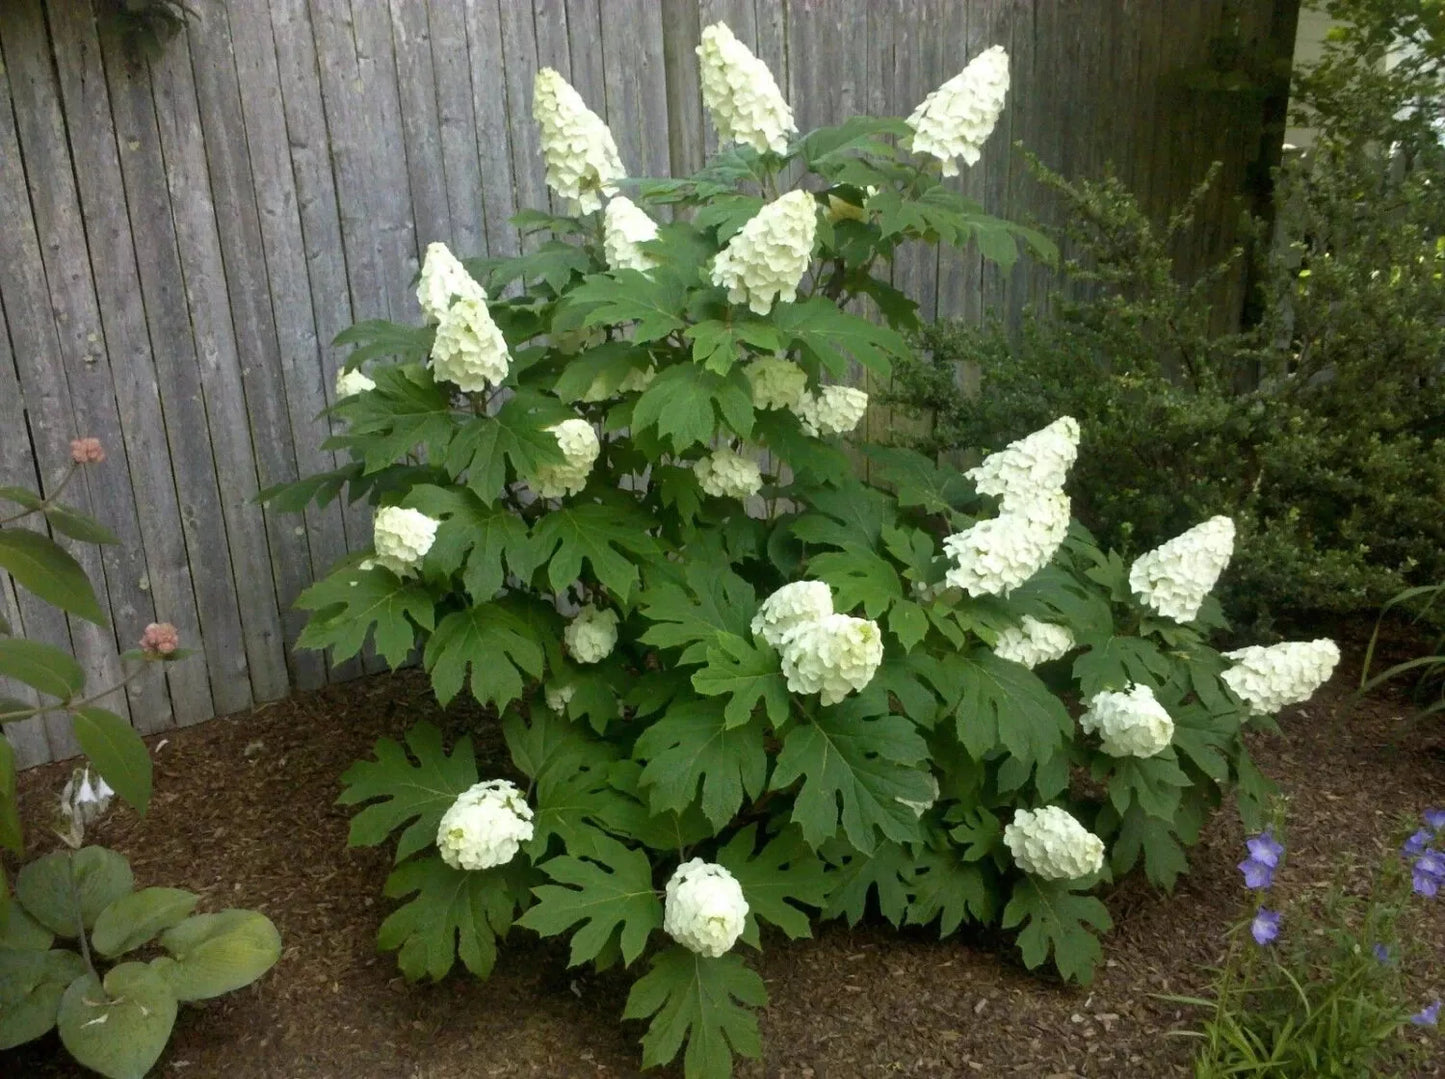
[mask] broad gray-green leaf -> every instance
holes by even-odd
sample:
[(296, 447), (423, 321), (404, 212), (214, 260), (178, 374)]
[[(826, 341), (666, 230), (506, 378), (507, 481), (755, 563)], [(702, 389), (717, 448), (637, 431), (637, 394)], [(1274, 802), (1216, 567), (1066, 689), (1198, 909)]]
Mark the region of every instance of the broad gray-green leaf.
[(45, 694), (67, 701), (83, 689), (86, 676), (78, 662), (68, 653), (51, 645), (19, 638), (0, 639), (0, 676), (12, 678), (24, 683)]
[[(0, 950), (9, 949), (43, 951), (49, 949), (54, 940), (54, 934), (41, 925), (18, 903), (7, 903), (0, 912)], [(5, 886), (0, 882), (0, 890)]]
[(173, 963), (164, 965), (163, 976), (178, 1000), (188, 1001), (215, 997), (252, 983), (272, 967), (281, 955), (281, 939), (276, 927), (265, 915), (252, 910), (232, 909), (213, 914), (194, 915), (162, 933), (160, 943), (175, 958)]
[(17, 583), (43, 600), (99, 626), (108, 627), (109, 623), (84, 570), (75, 559), (47, 536), (22, 528), (8, 528), (0, 531), (0, 568), (8, 571)]
[(58, 1008), (67, 986), (87, 970), (79, 954), (66, 950), (23, 950), (0, 947), (0, 1052), (44, 1035), (55, 1025)]
[(102, 955), (114, 957), (145, 944), (161, 932), (174, 926), (190, 915), (199, 900), (199, 896), (186, 890), (160, 887), (151, 887), (122, 896), (106, 907), (97, 918), (91, 938), (92, 947)]
[(36, 921), (62, 938), (73, 939), (78, 935), (72, 889), (72, 859), (81, 915), (87, 930), (93, 927), (102, 909), (133, 889), (133, 875), (127, 860), (118, 853), (99, 846), (89, 846), (74, 852), (57, 850), (21, 867), (15, 882), (16, 897)]
[(57, 1024), (62, 1041), (69, 1053), (82, 1065), (111, 1079), (143, 1079), (159, 1058), (169, 1039), (177, 1012), (177, 999), (158, 973), (145, 964), (132, 962), (119, 965), (107, 974), (103, 985), (89, 971), (76, 978), (65, 991), (59, 1006)]

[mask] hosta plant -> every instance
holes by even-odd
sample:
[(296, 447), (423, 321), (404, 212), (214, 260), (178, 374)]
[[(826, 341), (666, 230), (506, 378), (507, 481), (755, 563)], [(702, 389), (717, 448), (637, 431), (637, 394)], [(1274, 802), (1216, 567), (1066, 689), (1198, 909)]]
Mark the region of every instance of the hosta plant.
[(708, 27), (700, 51), (704, 99), (726, 144), (698, 175), (629, 181), (607, 128), (553, 72), (539, 75), (536, 105), (551, 186), (568, 214), (528, 210), (515, 220), (532, 237), (521, 257), (460, 262), (440, 243), (429, 248), (417, 289), (426, 324), (362, 323), (342, 337), (355, 347), (340, 381), (331, 446), (351, 458), (340, 469), (267, 494), (292, 510), (342, 493), (375, 506), (374, 551), (357, 553), (304, 593), (304, 645), (347, 658), (370, 641), (393, 665), (417, 654), (443, 705), (465, 692), (495, 709), (512, 760), (479, 771), (471, 742), (422, 723), (346, 773), (342, 801), (357, 806), (352, 843), (397, 843), (386, 894), (399, 902), (378, 933), (409, 978), (442, 978), (457, 962), (485, 977), (512, 926), (570, 940), (570, 963), (639, 970), (623, 1015), (646, 1022), (644, 1064), (682, 1057), (689, 1076), (727, 1075), (734, 1055), (760, 1052), (753, 1011), (767, 996), (744, 956), (761, 946), (763, 924), (796, 939), (821, 919), (878, 917), (952, 933), (968, 922), (1014, 928), (1026, 962), (1086, 981), (1110, 920), (1093, 887), (1140, 864), (1154, 882), (1172, 885), (1209, 809), (1236, 783), (1249, 809), (1267, 790), (1240, 737), (1260, 701), (1304, 697), (1328, 672), (1332, 644), (1254, 658), (1247, 680), (1205, 642), (1219, 615), (1207, 594), (1229, 558), (1229, 522), (1211, 522), (1131, 569), (1071, 524), (1064, 486), (1079, 432), (1067, 416), (962, 474), (909, 451), (865, 446), (869, 482), (841, 442), (865, 416), (867, 395), (846, 382), (860, 368), (885, 377), (915, 324), (915, 303), (889, 283), (889, 264), (903, 244), (971, 245), (1004, 266), (1040, 237), (992, 217), (941, 181), (957, 155), (971, 163), (1004, 101), (1006, 57), (992, 49), (904, 120), (860, 118), (800, 135), (768, 71), (723, 27)]

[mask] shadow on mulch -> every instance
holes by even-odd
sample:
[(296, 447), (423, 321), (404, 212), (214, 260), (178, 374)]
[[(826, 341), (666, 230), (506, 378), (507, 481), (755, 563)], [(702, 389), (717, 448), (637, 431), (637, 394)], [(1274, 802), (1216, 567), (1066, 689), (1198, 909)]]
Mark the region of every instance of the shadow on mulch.
[[(638, 1074), (640, 1025), (619, 1022), (626, 979), (565, 969), (565, 950), (517, 931), (487, 983), (456, 974), (438, 986), (410, 987), (374, 948), (374, 932), (391, 904), (379, 895), (390, 853), (345, 848), (348, 812), (334, 805), (340, 773), (381, 735), (396, 737), (423, 717), (456, 728), (479, 718), (459, 706), (440, 714), (423, 677), (412, 671), (335, 686), (155, 739), (156, 796), (143, 822), (125, 808), (111, 814), (95, 838), (131, 856), (139, 883), (186, 887), (204, 895), (202, 910), (241, 905), (261, 909), (277, 923), (286, 944), (281, 963), (256, 986), (201, 1006), (185, 1006), (156, 1075), (198, 1079), (271, 1077), (447, 1079), (484, 1076), (629, 1076)], [(1090, 989), (1067, 988), (1023, 971), (1010, 947), (875, 926), (824, 925), (814, 941), (772, 941), (758, 965), (772, 999), (762, 1018), (765, 1060), (741, 1066), (739, 1075), (790, 1077), (920, 1076), (1159, 1077), (1188, 1075), (1189, 1042), (1166, 1034), (1194, 1019), (1154, 995), (1198, 992), (1221, 954), (1224, 929), (1240, 914), (1240, 825), (1229, 811), (1217, 815), (1190, 856), (1192, 870), (1171, 897), (1131, 879), (1108, 899), (1118, 925), (1105, 942), (1106, 961)], [(1400, 818), (1445, 802), (1445, 744), (1440, 725), (1402, 725), (1400, 700), (1386, 698), (1345, 709), (1363, 644), (1355, 642), (1330, 687), (1282, 719), (1285, 737), (1259, 737), (1257, 758), (1289, 797), (1290, 860), (1283, 888), (1321, 879), (1343, 853), (1368, 864), (1384, 854)], [(51, 1037), (0, 1057), (4, 1076), (81, 1076)], [(22, 805), (35, 838), (67, 767), (52, 764), (22, 776)], [(1434, 904), (1425, 933), (1445, 958), (1445, 908)], [(482, 725), (480, 759), (505, 759), (494, 725)], [(1435, 974), (1431, 992), (1445, 991), (1445, 974)], [(1420, 1075), (1445, 1075), (1438, 1063)]]

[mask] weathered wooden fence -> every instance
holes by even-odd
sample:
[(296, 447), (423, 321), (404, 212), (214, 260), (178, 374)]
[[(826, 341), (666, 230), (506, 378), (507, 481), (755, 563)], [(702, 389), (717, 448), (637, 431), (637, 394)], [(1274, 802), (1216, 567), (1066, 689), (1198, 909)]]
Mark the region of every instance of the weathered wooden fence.
[[(107, 549), (70, 545), (95, 582), (113, 628), (67, 620), (3, 582), (0, 611), (30, 637), (74, 647), (96, 687), (119, 680), (118, 648), (130, 647), (150, 620), (171, 621), (204, 656), (148, 675), (110, 702), (145, 733), (238, 710), (327, 680), (320, 657), (289, 651), (301, 621), (289, 606), (301, 587), (369, 533), (366, 516), (334, 507), (299, 518), (265, 512), (253, 500), (262, 487), (333, 465), (319, 420), (340, 356), (327, 343), (354, 319), (414, 314), (409, 284), (426, 243), (440, 238), (466, 254), (516, 252), (515, 209), (545, 203), (543, 171), (529, 105), (534, 71), (555, 66), (610, 123), (629, 169), (652, 176), (697, 167), (712, 144), (698, 97), (694, 46), (700, 26), (721, 17), (771, 65), (805, 129), (859, 113), (903, 114), (988, 44), (1008, 47), (1014, 81), (1009, 105), (980, 165), (961, 178), (963, 188), (1002, 216), (1049, 212), (1010, 144), (1019, 139), (1068, 175), (1098, 175), (1109, 159), (1156, 211), (1175, 203), (1217, 157), (1224, 176), (1186, 256), (1205, 259), (1233, 244), (1235, 209), (1260, 158), (1262, 101), (1215, 76), (1290, 52), (1296, 0), (394, 0), (192, 0), (200, 17), (155, 60), (141, 60), (100, 30), (90, 0), (0, 0), (0, 484), (47, 485), (63, 470), (71, 437), (98, 436), (109, 454), (66, 492), (124, 541)], [(931, 316), (1018, 309), (1038, 293), (1043, 271), (1022, 265), (1006, 280), (970, 253), (907, 257), (895, 272)], [(67, 720), (33, 720), (5, 728), (24, 764), (74, 753)]]

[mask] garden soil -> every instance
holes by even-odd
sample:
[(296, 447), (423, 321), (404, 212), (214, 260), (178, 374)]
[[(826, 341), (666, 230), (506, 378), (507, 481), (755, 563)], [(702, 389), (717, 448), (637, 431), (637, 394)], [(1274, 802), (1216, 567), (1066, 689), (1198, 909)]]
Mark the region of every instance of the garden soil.
[[(457, 973), (438, 985), (409, 986), (373, 945), (377, 926), (393, 904), (380, 895), (390, 852), (346, 849), (348, 810), (335, 805), (341, 773), (381, 736), (399, 737), (416, 720), (432, 719), (453, 732), (478, 726), (483, 775), (502, 771), (505, 752), (492, 721), (458, 704), (441, 713), (419, 672), (368, 677), (152, 739), (157, 793), (144, 821), (125, 808), (111, 813), (94, 837), (131, 857), (139, 884), (186, 887), (203, 894), (202, 908), (257, 907), (276, 921), (284, 941), (283, 959), (257, 985), (202, 1005), (183, 1005), (173, 1042), (153, 1074), (176, 1079), (454, 1079), (482, 1077), (615, 1077), (639, 1075), (641, 1024), (620, 1021), (628, 978), (565, 969), (565, 950), (515, 930), (488, 982)], [(741, 1064), (738, 1075), (771, 1077), (1024, 1076), (1043, 1078), (1188, 1076), (1189, 1040), (1179, 1035), (1197, 1016), (1159, 996), (1200, 993), (1223, 950), (1224, 932), (1241, 914), (1241, 825), (1226, 807), (1191, 854), (1191, 871), (1171, 897), (1130, 879), (1108, 899), (1117, 926), (1104, 942), (1106, 962), (1085, 990), (1026, 973), (1005, 937), (938, 938), (926, 930), (829, 923), (810, 941), (769, 940), (757, 964), (772, 999), (761, 1020), (765, 1058)], [(1259, 735), (1256, 755), (1288, 797), (1290, 857), (1280, 887), (1295, 892), (1317, 886), (1343, 859), (1366, 865), (1387, 854), (1401, 818), (1445, 801), (1445, 727), (1405, 720), (1411, 705), (1398, 695), (1350, 705), (1363, 644), (1357, 633), (1339, 672), (1314, 701), (1281, 717), (1284, 736)], [(4, 1079), (80, 1076), (53, 1036), (0, 1057)], [(39, 837), (67, 768), (51, 764), (22, 776), (23, 805), (31, 837)], [(1424, 934), (1435, 955), (1445, 961), (1445, 899), (1426, 906)], [(1419, 986), (1422, 997), (1445, 994), (1445, 962), (1437, 962)], [(1416, 1074), (1445, 1075), (1439, 1057)]]

